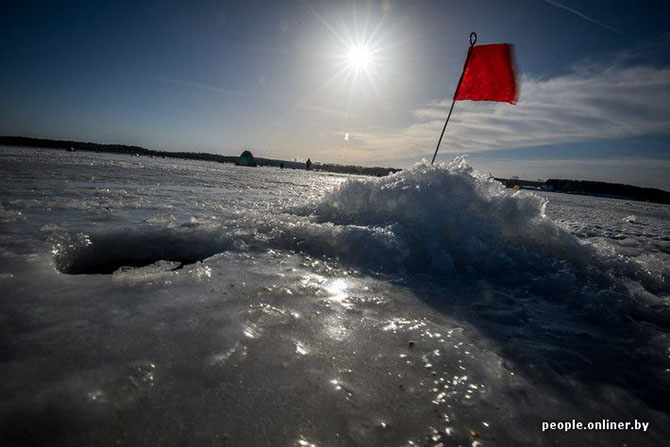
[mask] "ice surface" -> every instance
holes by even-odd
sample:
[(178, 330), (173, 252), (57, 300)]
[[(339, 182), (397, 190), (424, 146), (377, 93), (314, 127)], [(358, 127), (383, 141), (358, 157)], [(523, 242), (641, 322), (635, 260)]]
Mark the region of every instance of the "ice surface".
[[(5, 148), (0, 149), (0, 397), (0, 444), (5, 445), (438, 445), (661, 445), (667, 440), (670, 405), (668, 284), (670, 207), (660, 205), (548, 193), (512, 192), (472, 171), (463, 159), (436, 166), (421, 164), (394, 176), (377, 179), (268, 168), (250, 169), (221, 164), (82, 153)], [(615, 431), (541, 432), (540, 421), (583, 420), (650, 421), (649, 433)]]

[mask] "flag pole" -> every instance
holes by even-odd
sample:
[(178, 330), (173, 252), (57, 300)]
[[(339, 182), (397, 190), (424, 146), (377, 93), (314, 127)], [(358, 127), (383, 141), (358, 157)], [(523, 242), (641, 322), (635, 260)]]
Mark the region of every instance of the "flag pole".
[(463, 68), (462, 72), (457, 85), (452, 102), (444, 125), (436, 147), (434, 154), (432, 158), (431, 165), (434, 163), (437, 154), (444, 134), (451, 115), (455, 104), (456, 98), (456, 94), (460, 88), (467, 65), (470, 58), (471, 51), (472, 47), (476, 44), (477, 38), (477, 34), (474, 32), (472, 32), (469, 37), (469, 41), (470, 45)]

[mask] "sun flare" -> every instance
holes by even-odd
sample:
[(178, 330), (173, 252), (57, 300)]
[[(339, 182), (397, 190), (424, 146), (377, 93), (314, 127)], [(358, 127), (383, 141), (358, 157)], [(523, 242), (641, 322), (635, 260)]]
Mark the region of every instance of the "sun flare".
[(364, 70), (368, 69), (371, 63), (372, 59), (372, 53), (370, 49), (365, 46), (359, 45), (350, 47), (347, 54), (347, 60), (349, 67), (355, 70)]

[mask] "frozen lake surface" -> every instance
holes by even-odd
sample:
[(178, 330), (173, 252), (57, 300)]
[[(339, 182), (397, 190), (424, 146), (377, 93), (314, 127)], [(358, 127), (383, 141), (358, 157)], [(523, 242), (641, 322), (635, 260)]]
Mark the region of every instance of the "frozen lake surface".
[[(664, 445), (670, 435), (670, 319), (668, 274), (670, 269), (670, 206), (550, 193), (515, 193), (472, 172), (463, 159), (435, 167), (420, 165), (393, 176), (378, 179), (269, 168), (245, 168), (216, 163), (0, 147), (0, 445), (425, 446)], [(542, 421), (648, 421), (648, 431), (541, 431)]]

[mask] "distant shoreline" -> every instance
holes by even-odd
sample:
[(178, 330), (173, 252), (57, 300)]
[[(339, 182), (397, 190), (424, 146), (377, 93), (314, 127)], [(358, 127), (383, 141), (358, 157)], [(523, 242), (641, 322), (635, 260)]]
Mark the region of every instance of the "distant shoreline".
[[(592, 181), (560, 179), (550, 179), (544, 182), (518, 179), (494, 178), (509, 188), (539, 190), (592, 196), (670, 204), (670, 192), (654, 188), (647, 188), (624, 184)], [(66, 140), (56, 140), (14, 136), (0, 136), (0, 145), (7, 146), (32, 147), (51, 149), (123, 154), (131, 156), (144, 156), (208, 161), (224, 163), (234, 163), (238, 160), (238, 156), (230, 156), (199, 152), (176, 152), (151, 150), (138, 146), (114, 144), (104, 144)], [(375, 176), (385, 176), (391, 173), (401, 171), (401, 169), (386, 167), (367, 167), (314, 162), (312, 170), (339, 173)], [(305, 169), (305, 163), (301, 162), (255, 157), (258, 166), (284, 167), (288, 169)]]

